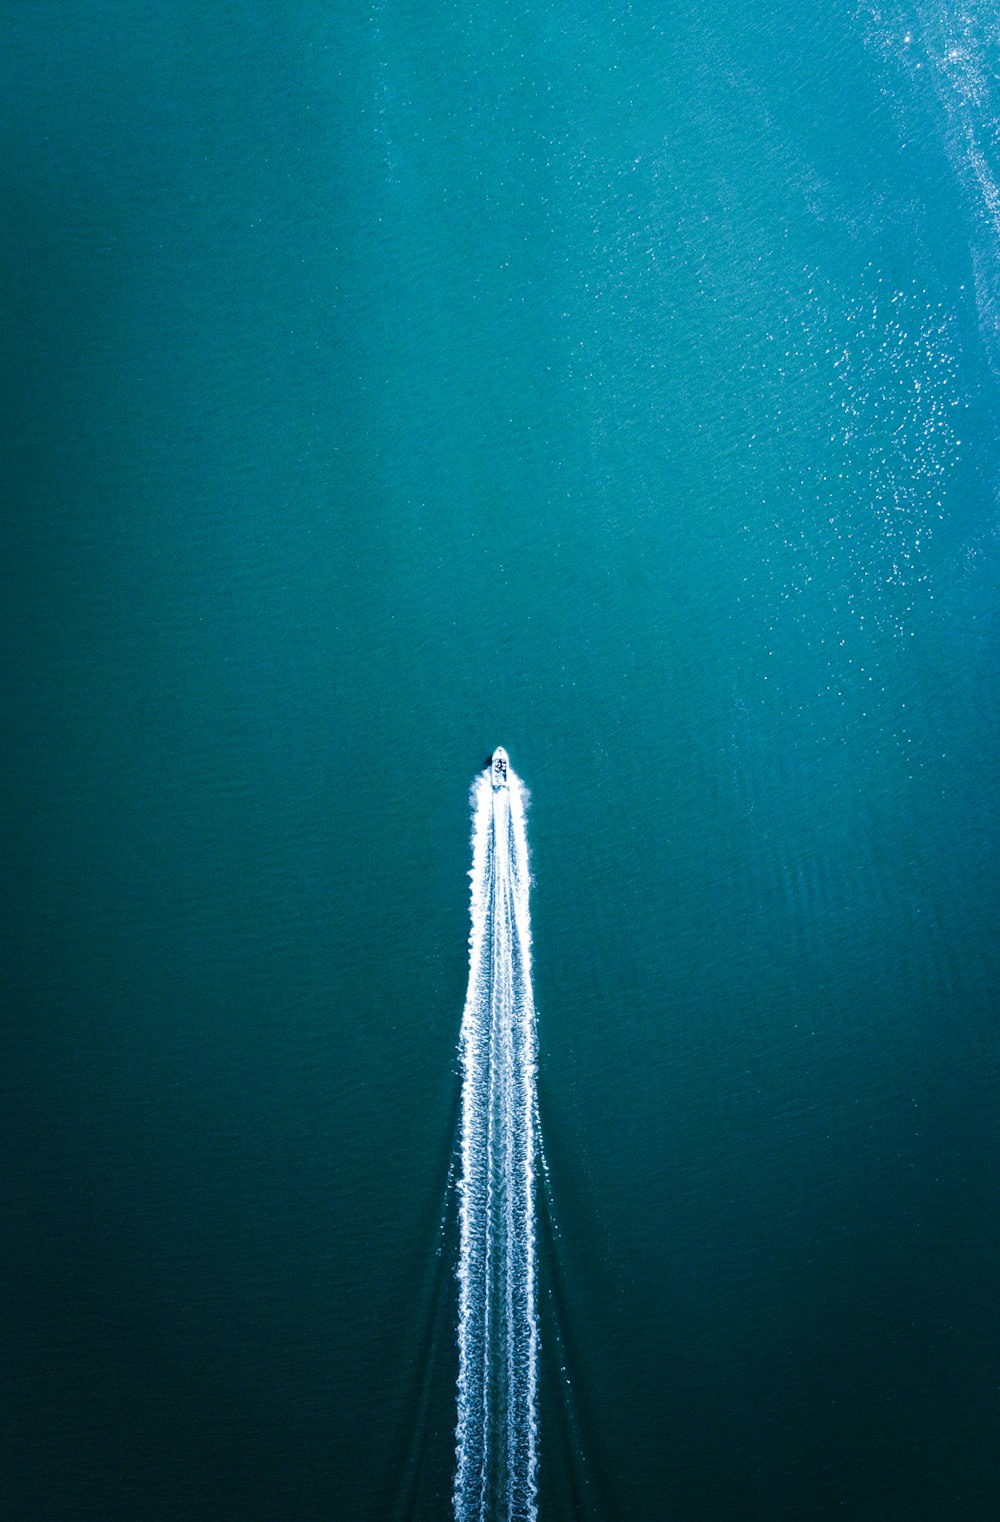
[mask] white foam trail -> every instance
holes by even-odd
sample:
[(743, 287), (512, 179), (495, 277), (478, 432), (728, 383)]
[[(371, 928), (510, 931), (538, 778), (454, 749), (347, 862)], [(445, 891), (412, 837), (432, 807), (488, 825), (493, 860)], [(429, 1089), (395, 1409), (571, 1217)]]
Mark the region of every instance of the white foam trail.
[(524, 813), (526, 795), (513, 771), (507, 789), (493, 789), (488, 771), (478, 778), (473, 789), (473, 849), (469, 983), (460, 1037), (462, 1076), (459, 1296), (456, 1464), (453, 1500), (456, 1522), (533, 1522), (537, 1517), (537, 1369), (538, 1335), (535, 1256), (536, 1036), (530, 960), (529, 873)]

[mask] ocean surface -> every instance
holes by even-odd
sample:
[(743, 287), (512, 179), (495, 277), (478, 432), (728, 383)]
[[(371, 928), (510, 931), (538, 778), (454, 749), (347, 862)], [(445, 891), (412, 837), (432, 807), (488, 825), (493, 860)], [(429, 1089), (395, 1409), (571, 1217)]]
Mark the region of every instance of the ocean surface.
[(1000, 823), (1000, 24), (989, 0), (768, 0), (593, 0), (457, 5), (7, 0), (2, 57), (3, 722), (1, 1042), (3, 1366), (0, 1515), (15, 1522), (449, 1522), (456, 1458), (459, 1031), (469, 967), (470, 783), (500, 742), (526, 785), (543, 1186), (538, 1188), (538, 1517), (545, 1522), (962, 1522), (995, 1514), (1000, 1481), (998, 830)]

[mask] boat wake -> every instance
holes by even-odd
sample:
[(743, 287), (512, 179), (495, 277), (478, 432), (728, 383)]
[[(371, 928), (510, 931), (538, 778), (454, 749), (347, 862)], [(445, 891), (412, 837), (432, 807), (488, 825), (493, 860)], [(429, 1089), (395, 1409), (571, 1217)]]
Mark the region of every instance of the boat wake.
[(537, 1149), (536, 1036), (530, 960), (529, 873), (524, 813), (526, 795), (501, 750), (473, 787), (473, 850), (469, 981), (459, 1046), (462, 1070), (459, 1294), (456, 1462), (453, 1500), (455, 1522), (534, 1522), (537, 1516), (537, 1379), (538, 1321), (536, 1297), (535, 1170)]

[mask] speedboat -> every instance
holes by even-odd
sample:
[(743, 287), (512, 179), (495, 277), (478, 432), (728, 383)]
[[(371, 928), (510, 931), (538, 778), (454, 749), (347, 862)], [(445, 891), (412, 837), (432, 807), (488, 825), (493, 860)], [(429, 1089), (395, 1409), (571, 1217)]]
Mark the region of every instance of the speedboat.
[(501, 747), (497, 747), (492, 756), (491, 769), (492, 785), (494, 789), (506, 788), (508, 784), (508, 759), (506, 751)]

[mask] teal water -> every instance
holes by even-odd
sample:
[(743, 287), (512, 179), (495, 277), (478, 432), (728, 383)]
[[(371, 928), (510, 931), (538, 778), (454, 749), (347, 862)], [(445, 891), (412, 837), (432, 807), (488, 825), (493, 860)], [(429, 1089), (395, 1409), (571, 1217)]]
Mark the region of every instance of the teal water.
[(539, 1214), (539, 1517), (933, 1522), (990, 1514), (997, 1482), (997, 662), (1000, 223), (996, 20), (985, 1), (873, 4), (486, 6), (122, 5), (9, 5), (3, 63), (4, 635), (4, 1272), (9, 1292), (1, 1508), (12, 1519), (430, 1519), (450, 1516), (457, 1370), (453, 1158), (468, 934), (469, 780), (499, 742), (529, 787), (539, 1104), (548, 1168)]

